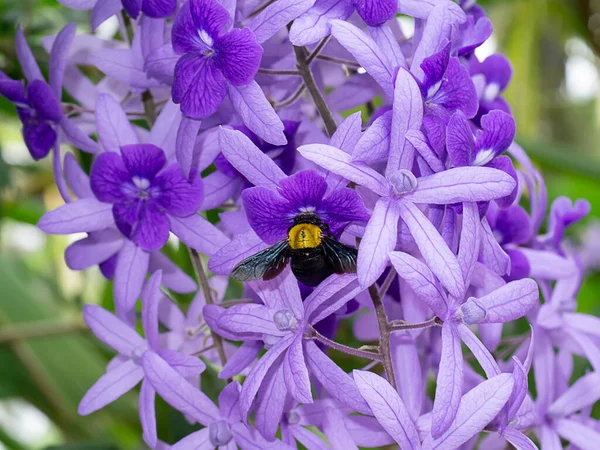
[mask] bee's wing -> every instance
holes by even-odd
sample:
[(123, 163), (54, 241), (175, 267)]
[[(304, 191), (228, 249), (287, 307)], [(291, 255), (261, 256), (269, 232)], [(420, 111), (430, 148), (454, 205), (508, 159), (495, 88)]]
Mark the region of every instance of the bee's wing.
[(287, 264), (288, 260), (288, 241), (284, 240), (258, 253), (243, 260), (235, 266), (231, 274), (232, 277), (240, 281), (247, 281), (260, 279), (269, 280), (274, 278), (281, 273)]
[(328, 263), (329, 263), (336, 273), (340, 274), (347, 273), (356, 273), (357, 259), (357, 250), (342, 243), (329, 236), (323, 236), (322, 243), (325, 257)]

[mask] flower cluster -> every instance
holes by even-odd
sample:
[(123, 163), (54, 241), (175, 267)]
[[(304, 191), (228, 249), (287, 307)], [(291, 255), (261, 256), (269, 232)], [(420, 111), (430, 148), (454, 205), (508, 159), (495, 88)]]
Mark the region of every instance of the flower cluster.
[[(587, 201), (558, 198), (548, 211), (544, 179), (514, 141), (516, 125), (502, 93), (511, 79), (511, 64), (500, 54), (480, 61), (473, 51), (491, 36), (492, 26), (484, 11), (472, 0), (268, 0), (60, 0), (66, 7), (91, 9), (92, 29), (116, 15), (121, 29), (112, 41), (76, 34), (72, 24), (42, 42), (51, 55), (47, 84), (19, 27), (16, 38), (17, 52), (26, 81), (14, 81), (0, 72), (0, 93), (14, 103), (23, 124), (24, 141), (36, 161), (52, 151), (54, 175), (65, 205), (45, 214), (37, 226), (49, 234), (87, 233), (66, 250), (65, 261), (73, 271), (98, 266), (114, 286), (115, 313), (91, 304), (84, 307), (83, 317), (95, 336), (119, 353), (81, 401), (79, 413), (91, 414), (141, 383), (139, 407), (144, 440), (152, 449), (274, 449), (377, 448), (396, 443), (403, 449), (502, 449), (509, 443), (520, 449), (561, 449), (561, 439), (580, 449), (596, 450), (600, 441), (600, 424), (589, 416), (600, 393), (600, 319), (576, 312), (576, 299), (585, 269), (574, 246), (565, 245), (565, 230), (590, 212)], [(177, 443), (163, 443), (157, 433), (154, 398), (158, 395), (199, 427)], [(171, 235), (188, 248), (197, 279), (191, 278), (162, 252)], [(215, 405), (200, 388), (200, 375), (208, 366), (227, 382)], [(356, 348), (334, 340), (339, 329), (349, 327), (365, 346)], [(243, 299), (226, 298), (226, 289), (243, 268)], [(590, 373), (572, 382), (574, 356), (589, 360)], [(414, 17), (415, 36), (404, 36), (395, 15)], [(91, 170), (86, 174), (76, 159), (79, 150), (94, 154)], [(197, 293), (189, 308), (180, 307), (171, 293)], [(105, 77), (93, 84), (80, 68), (93, 66)], [(340, 353), (350, 355), (355, 370), (343, 370), (338, 364)], [(314, 287), (298, 282), (308, 274), (319, 280)], [(136, 326), (136, 306), (140, 299), (142, 329)], [(364, 104), (369, 114), (344, 112)], [(529, 373), (532, 368), (536, 395), (530, 394)], [(61, 103), (63, 88), (74, 103)], [(62, 142), (76, 149), (63, 155)]]

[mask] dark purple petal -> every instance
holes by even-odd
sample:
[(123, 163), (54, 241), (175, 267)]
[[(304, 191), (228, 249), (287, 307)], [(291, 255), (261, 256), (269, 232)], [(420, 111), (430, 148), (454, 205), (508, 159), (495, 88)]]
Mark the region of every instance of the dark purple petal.
[(35, 120), (29, 120), (23, 123), (23, 130), (22, 130), (24, 141), (31, 155), (34, 160), (39, 160), (47, 156), (57, 139), (57, 135), (54, 129), (48, 123)]
[(430, 56), (424, 59), (420, 66), (425, 76), (421, 87), (425, 98), (429, 97), (429, 90), (432, 89), (431, 95), (435, 94), (435, 93), (440, 86), (438, 84), (443, 79), (449, 63), (451, 46), (449, 42), (441, 51)]
[(247, 28), (242, 29), (234, 29), (217, 40), (214, 47), (216, 52), (215, 61), (216, 66), (220, 69), (227, 80), (234, 85), (245, 85), (251, 82), (254, 78), (259, 67), (263, 51), (262, 47), (259, 45), (253, 32)]
[(149, 17), (158, 18), (168, 17), (172, 15), (175, 11), (177, 4), (177, 0), (143, 0), (142, 5), (142, 12)]
[(507, 155), (504, 155), (497, 157), (490, 162), (489, 162), (487, 166), (500, 170), (506, 173), (512, 177), (515, 182), (515, 186), (512, 192), (508, 195), (502, 198), (496, 199), (496, 201), (500, 207), (504, 208), (509, 206), (513, 204), (516, 198), (518, 191), (518, 187), (519, 179), (516, 171), (513, 164), (512, 160)]
[(287, 178), (280, 181), (280, 187), (279, 191), (282, 197), (289, 201), (290, 210), (299, 212), (307, 210), (307, 208), (317, 208), (321, 203), (327, 189), (327, 184), (324, 178), (315, 172), (306, 170), (299, 172)]
[(378, 26), (395, 17), (398, 7), (398, 0), (352, 0), (358, 13), (368, 26)]
[(348, 188), (342, 188), (332, 192), (323, 199), (319, 208), (317, 208), (317, 213), (322, 220), (329, 225), (332, 234), (338, 236), (349, 223), (353, 221), (368, 221), (369, 217), (368, 213), (361, 198), (355, 190)]
[(122, 2), (123, 7), (129, 16), (130, 16), (134, 19), (136, 19), (139, 15), (141, 10), (141, 6), (142, 0), (121, 0)]
[(132, 186), (131, 177), (126, 168), (120, 155), (112, 152), (106, 152), (99, 155), (94, 162), (91, 169), (90, 178), (90, 186), (95, 196), (102, 202), (110, 203), (124, 200), (127, 197), (123, 191), (123, 185), (127, 183)]
[(172, 164), (157, 176), (152, 185), (160, 189), (160, 195), (156, 202), (166, 211), (176, 216), (185, 217), (190, 215), (198, 211), (202, 202), (202, 182), (201, 178), (197, 177), (191, 182), (185, 177), (180, 167), (176, 164)]
[(146, 204), (139, 201), (129, 204), (116, 204), (112, 207), (117, 227), (135, 243), (147, 251), (158, 250), (168, 241), (170, 227), (168, 218), (165, 213), (161, 212), (152, 204)]
[(524, 254), (517, 249), (513, 249), (509, 248), (506, 251), (510, 259), (510, 274), (505, 276), (505, 280), (508, 282), (525, 278), (529, 276), (531, 272), (531, 268), (528, 260)]
[(45, 120), (60, 121), (63, 114), (59, 103), (54, 95), (50, 86), (42, 80), (35, 80), (27, 86), (27, 95), (29, 104), (36, 110), (39, 118)]
[(163, 150), (152, 144), (135, 144), (131, 145), (126, 145), (121, 147), (121, 152), (124, 166), (131, 176), (138, 177), (151, 182), (159, 171), (163, 168), (166, 163), (166, 158)]
[(470, 124), (468, 120), (460, 113), (456, 113), (449, 121), (446, 132), (446, 145), (449, 156), (453, 166), (457, 167), (470, 165), (473, 158), (474, 138)]
[(502, 92), (506, 88), (512, 76), (512, 66), (509, 60), (503, 55), (499, 54), (495, 54), (488, 57), (482, 62), (478, 62), (476, 58), (471, 58), (471, 63), (470, 72), (472, 75), (477, 74), (483, 74), (485, 77), (488, 85), (493, 83), (497, 85), (498, 92)]
[(203, 119), (213, 114), (220, 105), (226, 94), (226, 84), (224, 76), (216, 66), (213, 60), (198, 54), (194, 53), (181, 56), (175, 68), (175, 78), (172, 90), (173, 101), (181, 106), (181, 111), (190, 118), (197, 119)]
[(481, 124), (482, 130), (478, 130), (476, 136), (476, 143), (473, 164), (478, 165), (486, 165), (490, 160), (506, 151), (513, 141), (516, 130), (515, 122), (512, 116), (502, 111), (492, 111), (481, 118)]
[(198, 30), (202, 30), (208, 33), (213, 39), (218, 37), (230, 18), (228, 11), (223, 7), (219, 1), (215, 0), (189, 0), (191, 14)]
[(503, 246), (509, 243), (518, 244), (524, 244), (528, 242), (532, 233), (532, 227), (530, 218), (527, 212), (520, 205), (514, 205), (504, 210), (500, 210), (497, 216), (493, 234), (498, 238), (499, 244)]
[(479, 103), (476, 90), (468, 72), (461, 64), (457, 58), (451, 58), (443, 80), (438, 91), (431, 97), (429, 101), (436, 104), (444, 106), (450, 113), (459, 110), (463, 112), (467, 118), (473, 118), (477, 112)]
[(459, 42), (458, 55), (463, 56), (467, 55), (485, 42), (491, 35), (493, 31), (493, 26), (490, 20), (486, 17), (482, 17), (478, 19), (468, 15), (467, 22), (461, 25), (460, 29), (462, 37)]
[(4, 96), (10, 101), (14, 103), (26, 104), (27, 102), (25, 94), (25, 86), (23, 80), (13, 80), (9, 78), (0, 71), (0, 95)]
[(190, 2), (188, 1), (183, 4), (175, 19), (171, 33), (172, 47), (175, 53), (181, 54), (194, 51), (200, 48), (198, 37), (198, 29), (192, 17), (190, 10)]
[(291, 209), (289, 203), (271, 190), (261, 187), (256, 187), (244, 190), (242, 197), (249, 224), (263, 241), (269, 244), (273, 244), (287, 237), (287, 231), (293, 222), (293, 218), (297, 212)]
[(424, 132), (427, 137), (432, 148), (437, 154), (438, 156), (443, 155), (446, 138), (446, 128), (450, 118), (449, 112), (442, 106), (434, 104), (426, 104), (425, 106), (423, 118), (423, 126)]

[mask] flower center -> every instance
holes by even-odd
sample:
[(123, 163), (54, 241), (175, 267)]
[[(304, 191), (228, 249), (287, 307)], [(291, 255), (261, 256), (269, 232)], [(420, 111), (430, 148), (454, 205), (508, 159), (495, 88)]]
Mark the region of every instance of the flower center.
[(413, 191), (417, 186), (417, 180), (410, 170), (401, 169), (395, 173), (390, 176), (389, 181), (392, 187), (394, 192), (397, 196), (401, 196), (405, 194)]
[(455, 316), (460, 319), (465, 323), (470, 325), (477, 324), (484, 320), (487, 314), (486, 307), (482, 305), (480, 301), (473, 297), (471, 297), (460, 307)]
[(198, 29), (197, 33), (201, 47), (204, 47), (202, 51), (203, 54), (208, 57), (212, 57), (215, 53), (213, 49), (214, 41), (208, 32), (202, 29)]
[(144, 200), (148, 199), (150, 195), (149, 189), (150, 185), (150, 181), (142, 177), (134, 176), (132, 180), (136, 188), (137, 188), (136, 195), (139, 199)]
[(287, 331), (295, 328), (297, 324), (297, 320), (293, 314), (289, 309), (283, 309), (276, 312), (273, 317), (273, 321), (277, 327), (281, 331)]
[(137, 364), (141, 365), (141, 360), (143, 355), (147, 350), (147, 344), (143, 344), (138, 346), (133, 349), (130, 355), (130, 358)]
[(299, 414), (295, 411), (290, 411), (287, 415), (287, 423), (291, 425), (299, 423), (300, 419), (300, 418)]
[(495, 152), (491, 149), (485, 149), (481, 150), (477, 153), (472, 165), (477, 166), (484, 166), (490, 162), (495, 156)]
[(209, 437), (210, 441), (213, 446), (223, 446), (228, 444), (231, 440), (233, 436), (230, 428), (228, 423), (224, 419), (216, 422), (209, 424)]

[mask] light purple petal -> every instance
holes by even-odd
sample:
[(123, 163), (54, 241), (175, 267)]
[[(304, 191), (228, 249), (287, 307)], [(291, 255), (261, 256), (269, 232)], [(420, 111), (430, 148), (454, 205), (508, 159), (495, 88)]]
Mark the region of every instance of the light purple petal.
[(203, 178), (203, 183), (204, 197), (201, 206), (202, 210), (209, 210), (220, 207), (222, 205), (227, 201), (235, 196), (241, 189), (244, 181), (242, 177), (231, 177), (221, 172), (216, 171)]
[(93, 233), (93, 235), (75, 242), (65, 249), (65, 260), (68, 266), (72, 270), (84, 270), (104, 262), (117, 253), (123, 245), (123, 237), (114, 228)]
[(464, 343), (471, 351), (482, 367), (488, 378), (491, 378), (502, 373), (496, 361), (489, 351), (471, 330), (465, 324), (460, 324), (458, 327), (458, 332), (460, 337)]
[(394, 444), (393, 438), (386, 432), (375, 418), (371, 417), (356, 415), (352, 415), (345, 418), (345, 425), (346, 429), (353, 439), (355, 443), (361, 447), (374, 448), (372, 447), (379, 448)]
[(415, 203), (442, 204), (448, 204), (464, 202), (487, 201), (502, 197), (511, 193), (515, 186), (515, 182), (512, 177), (500, 170), (484, 167), (462, 167), (448, 170), (418, 179), (418, 186), (416, 190), (406, 195), (405, 198)]
[(580, 422), (572, 419), (566, 419), (557, 419), (554, 423), (555, 428), (559, 435), (582, 450), (596, 450), (600, 441), (600, 432), (596, 431)]
[(545, 450), (562, 450), (563, 446), (559, 437), (553, 426), (543, 425), (536, 430), (536, 434), (538, 435), (541, 447)]
[(538, 448), (533, 442), (533, 441), (520, 431), (511, 427), (509, 427), (504, 430), (503, 435), (506, 440), (512, 444), (518, 450), (538, 450)]
[(74, 121), (63, 115), (59, 123), (64, 134), (70, 143), (77, 148), (89, 153), (96, 154), (100, 152), (100, 148), (97, 142), (94, 141), (76, 125)]
[(372, 38), (355, 26), (347, 22), (339, 20), (330, 21), (332, 35), (350, 52), (367, 72), (370, 75), (375, 79), (389, 96), (392, 97), (392, 87), (393, 67), (391, 67), (388, 59)]
[(140, 391), (139, 406), (140, 421), (142, 426), (144, 440), (152, 449), (157, 443), (156, 417), (155, 414), (155, 391), (148, 380), (143, 380)]
[(352, 160), (352, 157), (343, 151), (331, 146), (323, 144), (313, 144), (300, 147), (297, 150), (307, 159), (330, 171), (358, 184), (365, 187), (382, 196), (388, 195), (388, 184), (384, 177), (377, 172), (366, 165)]
[(308, 297), (304, 300), (304, 315), (310, 323), (316, 323), (324, 318), (322, 316), (323, 310), (335, 303), (342, 301), (347, 301), (351, 299), (353, 295), (357, 295), (356, 289), (359, 289), (357, 281), (356, 275), (352, 274), (334, 274), (318, 285)]
[(138, 138), (132, 128), (126, 115), (118, 101), (108, 94), (102, 94), (98, 96), (96, 107), (96, 125), (98, 132), (99, 140), (105, 151), (119, 152), (121, 146), (125, 145), (138, 143)]
[(478, 298), (478, 300), (484, 307), (486, 311), (486, 315), (482, 323), (499, 323), (510, 322), (524, 316), (538, 301), (539, 296), (537, 283), (530, 278), (511, 282), (485, 296)]
[(312, 403), (311, 383), (309, 378), (308, 369), (304, 360), (302, 337), (300, 334), (290, 346), (287, 353), (284, 358), (283, 367), (285, 382), (289, 392), (299, 403)]
[(251, 364), (255, 361), (264, 345), (261, 341), (245, 341), (229, 359), (219, 374), (219, 378), (224, 379), (231, 378), (239, 374)]
[(401, 252), (390, 252), (389, 257), (391, 262), (399, 276), (407, 283), (414, 292), (418, 299), (426, 303), (433, 312), (439, 317), (444, 317), (446, 313), (447, 307), (445, 297), (443, 291), (428, 266), (424, 263), (408, 254)]
[(141, 366), (130, 360), (116, 367), (98, 379), (98, 380), (86, 393), (79, 404), (78, 411), (79, 415), (88, 415), (104, 407), (117, 399), (130, 390), (141, 381), (144, 376), (144, 372)]
[(108, 228), (114, 225), (114, 221), (112, 211), (112, 205), (100, 202), (94, 198), (84, 198), (64, 205), (56, 209), (46, 213), (37, 224), (38, 228), (48, 234), (68, 234), (82, 232), (92, 232)]
[(179, 441), (177, 443), (170, 447), (170, 450), (214, 450), (215, 446), (211, 442), (209, 433), (210, 431), (208, 427), (206, 427), (187, 436)]
[(549, 280), (554, 280), (568, 278), (574, 275), (577, 269), (575, 264), (572, 261), (560, 256), (554, 252), (524, 248), (520, 247), (519, 250), (527, 259), (531, 268), (530, 276), (534, 278)]
[(475, 265), (479, 257), (481, 238), (481, 223), (479, 213), (479, 209), (476, 203), (463, 203), (463, 216), (460, 241), (459, 249), (457, 257), (462, 270), (464, 280), (466, 285), (470, 284), (471, 279)]
[(275, 311), (263, 305), (255, 304), (239, 304), (227, 309), (223, 315), (219, 318), (219, 327), (231, 333), (238, 334), (242, 336), (248, 334), (255, 334), (259, 336), (263, 334), (274, 336), (284, 336), (289, 332), (279, 330), (276, 325), (273, 318)]
[(486, 218), (484, 218), (481, 223), (483, 232), (482, 237), (480, 253), (480, 259), (482, 263), (498, 275), (502, 276), (508, 273), (511, 267), (511, 260), (508, 254), (501, 247), (495, 237)]
[(232, 165), (254, 185), (272, 189), (276, 189), (279, 185), (280, 181), (287, 177), (270, 157), (256, 147), (248, 137), (240, 131), (221, 128), (219, 132), (219, 145), (223, 154)]
[(158, 271), (153, 273), (149, 280), (146, 282), (142, 291), (142, 320), (144, 332), (151, 349), (157, 350), (159, 346), (159, 335), (158, 312), (159, 302), (162, 295), (160, 288), (162, 280), (162, 271)]
[(265, 438), (270, 440), (274, 439), (280, 423), (283, 413), (288, 389), (285, 384), (283, 362), (277, 362), (271, 367), (258, 392), (255, 409), (256, 427)]
[(276, 34), (281, 29), (312, 7), (316, 0), (278, 0), (270, 5), (253, 18), (247, 26), (254, 32), (259, 43), (263, 43)]
[(344, 417), (343, 413), (338, 408), (327, 408), (323, 422), (323, 431), (332, 448), (337, 448), (347, 450), (358, 450), (358, 448), (345, 426)]
[(385, 197), (378, 200), (370, 220), (367, 225), (364, 236), (359, 247), (357, 266), (358, 279), (361, 287), (365, 288), (371, 286), (380, 276), (384, 271), (387, 265), (389, 252), (393, 251), (396, 245), (397, 237), (398, 221), (400, 214), (400, 206), (397, 200), (389, 197)]
[(219, 410), (207, 396), (189, 383), (186, 379), (155, 353), (151, 352), (146, 352), (142, 359), (145, 375), (159, 395), (168, 403), (173, 407), (205, 426), (219, 418), (220, 416)]
[(414, 148), (411, 144), (406, 142), (406, 133), (410, 130), (417, 130), (421, 128), (423, 117), (423, 101), (420, 89), (412, 75), (407, 70), (400, 68), (396, 76), (393, 98), (393, 110), (389, 159), (386, 168), (386, 176), (388, 178), (401, 169), (411, 170), (414, 158)]
[(415, 52), (411, 66), (411, 71), (419, 80), (423, 81), (424, 74), (422, 69), (421, 64), (426, 58), (439, 52), (450, 40), (455, 19), (446, 4), (450, 2), (445, 2), (434, 7), (428, 16), (422, 38)]
[(316, 42), (328, 35), (331, 29), (330, 21), (335, 19), (346, 20), (354, 11), (354, 5), (350, 2), (346, 0), (317, 0), (311, 9), (294, 21), (289, 34), (289, 38), (292, 43), (297, 46), (305, 46)]
[(429, 266), (431, 270), (448, 290), (453, 295), (460, 297), (464, 290), (464, 284), (461, 269), (457, 259), (435, 227), (431, 223), (423, 213), (413, 203), (406, 201), (402, 201), (400, 211), (401, 217), (409, 229), (425, 261)]
[(176, 142), (176, 150), (175, 152), (177, 160), (181, 167), (186, 177), (190, 177), (194, 158), (194, 149), (197, 136), (201, 126), (201, 121), (192, 119), (187, 117), (183, 117), (178, 128)]
[(206, 366), (202, 360), (195, 356), (192, 356), (169, 350), (161, 350), (159, 353), (160, 357), (185, 378), (195, 377), (203, 372), (206, 368)]
[(123, 5), (121, 0), (105, 0), (103, 1), (97, 1), (92, 10), (91, 15), (91, 25), (93, 32), (104, 22), (109, 18), (118, 13), (122, 9)]
[(280, 441), (268, 442), (253, 428), (241, 423), (236, 423), (231, 426), (235, 442), (241, 448), (245, 450), (290, 450), (290, 447)]
[(338, 127), (336, 131), (331, 138), (329, 144), (334, 147), (338, 148), (348, 153), (352, 153), (352, 151), (361, 137), (362, 133), (362, 125), (361, 112), (359, 111), (347, 117)]
[(242, 260), (268, 247), (268, 245), (251, 229), (243, 233), (239, 234), (228, 244), (212, 256), (209, 261), (208, 268), (215, 273), (221, 275), (229, 275), (234, 267)]
[(352, 159), (356, 161), (367, 162), (367, 163), (379, 161), (386, 158), (389, 154), (390, 146), (390, 138), (392, 123), (392, 111), (387, 111), (373, 122), (362, 135), (352, 152)]
[(115, 300), (123, 309), (127, 311), (131, 310), (141, 292), (143, 283), (148, 269), (149, 261), (149, 253), (145, 251), (134, 243), (130, 241), (126, 241), (118, 255), (117, 263), (115, 273), (113, 289)]
[(123, 355), (128, 356), (136, 349), (145, 346), (145, 342), (134, 329), (130, 327), (120, 319), (110, 312), (96, 305), (86, 305), (83, 309), (83, 316), (86, 323), (97, 338)]
[(230, 240), (220, 230), (198, 214), (194, 214), (184, 218), (170, 216), (171, 231), (178, 237), (188, 246), (206, 255), (211, 256), (228, 244)]
[(149, 272), (153, 272), (157, 270), (162, 270), (162, 283), (168, 288), (176, 292), (183, 293), (189, 293), (194, 292), (197, 288), (195, 281), (173, 262), (167, 257), (159, 251), (150, 253), (149, 268)]
[(246, 126), (259, 137), (274, 145), (285, 145), (287, 140), (284, 134), (284, 126), (277, 114), (265, 96), (262, 90), (255, 80), (244, 86), (234, 86), (229, 83), (228, 90), (230, 99), (234, 108)]
[(401, 67), (408, 70), (408, 66), (406, 62), (405, 57), (399, 44), (397, 38), (392, 30), (389, 26), (381, 25), (383, 26), (369, 27), (368, 30), (369, 34), (383, 52), (388, 58), (391, 67), (395, 69)]
[(566, 417), (596, 403), (600, 398), (600, 373), (592, 372), (579, 379), (565, 392), (553, 402), (549, 409), (549, 415), (556, 417)]
[(358, 389), (354, 380), (330, 359), (326, 354), (321, 351), (313, 341), (304, 341), (306, 361), (311, 374), (315, 376), (331, 396), (335, 398), (343, 404), (358, 412), (365, 414), (371, 414), (370, 408), (363, 398)]
[(478, 385), (463, 396), (455, 418), (450, 427), (443, 435), (436, 439), (428, 437), (423, 444), (423, 448), (427, 450), (441, 449), (455, 449), (481, 431), (485, 426), (491, 422), (500, 411), (510, 396), (513, 386), (513, 380), (511, 374), (501, 374)]
[(406, 134), (406, 140), (414, 147), (418, 154), (427, 164), (432, 171), (437, 173), (446, 170), (443, 164), (437, 155), (429, 145), (426, 136), (419, 130), (413, 130), (408, 131)]
[(353, 374), (357, 386), (362, 396), (366, 400), (375, 416), (384, 429), (395, 439), (402, 449), (421, 449), (419, 437), (413, 421), (410, 416), (402, 400), (398, 394), (386, 380), (379, 376), (373, 373), (364, 371), (354, 370)]
[(291, 334), (284, 337), (276, 344), (267, 351), (258, 361), (254, 366), (248, 375), (244, 383), (240, 396), (240, 408), (243, 419), (246, 420), (248, 413), (256, 395), (269, 369), (275, 362), (288, 348), (294, 339), (295, 335)]
[(417, 348), (413, 340), (408, 334), (402, 333), (393, 333), (390, 338), (390, 342), (392, 362), (399, 394), (405, 405), (412, 420), (416, 421), (420, 414), (424, 398), (423, 391), (423, 376)]
[(16, 32), (15, 39), (15, 47), (17, 56), (22, 72), (29, 83), (35, 80), (45, 80), (41, 72), (33, 54), (26, 40), (21, 26), (19, 25)]
[(62, 97), (62, 89), (64, 73), (68, 60), (68, 51), (76, 32), (76, 24), (70, 23), (65, 26), (57, 35), (51, 48), (49, 63), (49, 83), (57, 100)]
[(463, 391), (463, 359), (461, 347), (461, 342), (455, 325), (449, 322), (445, 322), (442, 327), (442, 345), (434, 404), (433, 404), (431, 433), (434, 438), (438, 438), (449, 429), (455, 418), (460, 404)]

